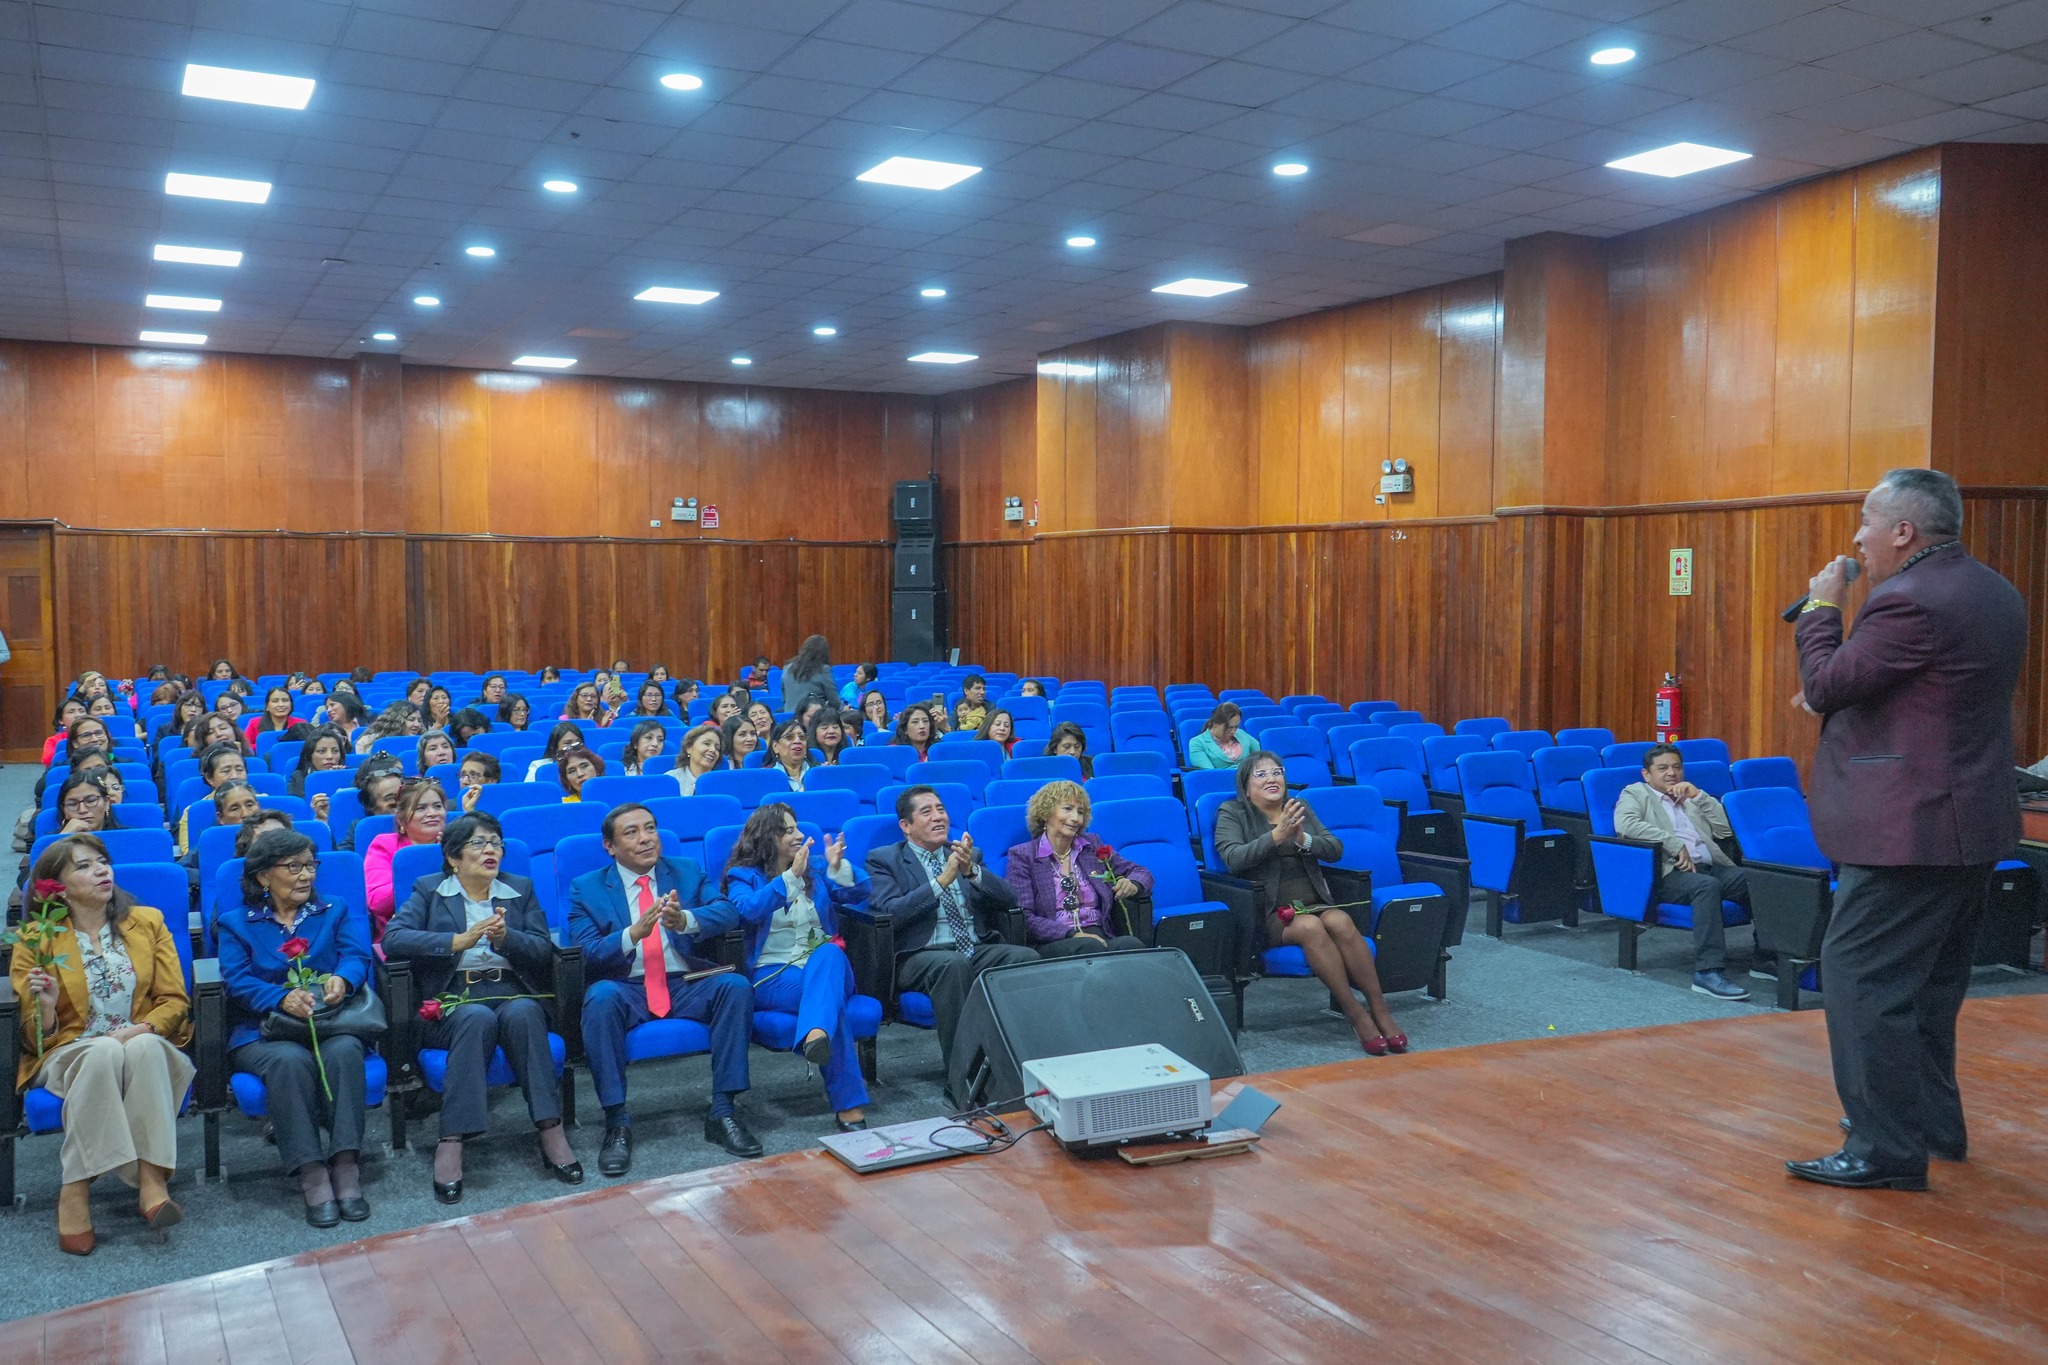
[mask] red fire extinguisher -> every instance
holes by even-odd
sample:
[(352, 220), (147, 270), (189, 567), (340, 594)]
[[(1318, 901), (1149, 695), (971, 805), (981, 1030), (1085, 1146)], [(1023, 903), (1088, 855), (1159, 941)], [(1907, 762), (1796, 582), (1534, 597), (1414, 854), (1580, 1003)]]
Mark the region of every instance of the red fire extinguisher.
[(1667, 672), (1655, 694), (1655, 728), (1657, 741), (1662, 743), (1675, 741), (1681, 737), (1682, 725), (1682, 690), (1678, 676)]

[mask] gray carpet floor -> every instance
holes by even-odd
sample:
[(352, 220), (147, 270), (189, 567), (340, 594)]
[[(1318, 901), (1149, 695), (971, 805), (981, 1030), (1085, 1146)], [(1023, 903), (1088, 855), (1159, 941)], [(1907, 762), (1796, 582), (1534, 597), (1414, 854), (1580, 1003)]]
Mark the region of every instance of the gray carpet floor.
[[(134, 1217), (132, 1192), (109, 1177), (95, 1185), (96, 1254), (80, 1261), (54, 1249), (54, 1196), (60, 1180), (56, 1135), (17, 1141), (18, 1205), (0, 1220), (0, 1263), (10, 1267), (10, 1292), (0, 1299), (0, 1319), (21, 1316), (457, 1216), (569, 1193), (541, 1173), (521, 1101), (509, 1090), (496, 1096), (494, 1133), (468, 1147), (463, 1203), (451, 1210), (434, 1202), (429, 1185), (435, 1120), (430, 1114), (409, 1123), (410, 1150), (369, 1152), (365, 1168), (371, 1221), (324, 1232), (310, 1228), (258, 1125), (232, 1113), (222, 1119), (224, 1179), (211, 1185), (200, 1177), (202, 1123), (189, 1118), (180, 1125), (182, 1168), (172, 1186), (187, 1216), (160, 1244)], [(1645, 936), (1637, 974), (1616, 970), (1617, 925), (1594, 915), (1580, 928), (1510, 926), (1503, 941), (1488, 939), (1475, 906), (1466, 943), (1454, 952), (1448, 1000), (1433, 1003), (1417, 992), (1393, 997), (1391, 1006), (1416, 1051), (1718, 1018), (1768, 1007), (1768, 982), (1746, 1003), (1723, 1003), (1689, 990), (1689, 936), (1663, 931)], [(1403, 1058), (1367, 1059), (1312, 980), (1271, 979), (1250, 987), (1240, 1046), (1252, 1073), (1349, 1060), (1371, 1067), (1401, 1067)], [(732, 1159), (701, 1138), (708, 1061), (695, 1058), (636, 1067), (631, 1077), (637, 1153), (630, 1179), (701, 1169)], [(755, 1050), (743, 1112), (770, 1154), (809, 1148), (832, 1125), (816, 1073), (797, 1057)], [(944, 1112), (938, 1049), (929, 1032), (894, 1024), (881, 1033), (870, 1121), (899, 1121)], [(579, 1126), (572, 1139), (595, 1186), (599, 1112), (586, 1077), (579, 1077)], [(2048, 977), (1979, 971), (1973, 994), (2048, 990)], [(0, 812), (16, 811), (26, 801), (36, 770), (13, 766), (0, 771)], [(1748, 964), (1748, 930), (1729, 934), (1735, 965)], [(389, 1139), (388, 1114), (372, 1113), (372, 1140)]]

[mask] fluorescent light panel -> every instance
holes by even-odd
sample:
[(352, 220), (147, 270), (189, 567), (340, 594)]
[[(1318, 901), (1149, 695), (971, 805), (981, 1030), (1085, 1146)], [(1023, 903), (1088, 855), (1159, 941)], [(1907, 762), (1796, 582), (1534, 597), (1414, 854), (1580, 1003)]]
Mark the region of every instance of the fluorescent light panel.
[(1273, 166), (1272, 173), (1277, 176), (1286, 177), (1297, 177), (1307, 174), (1309, 168), (1306, 164), (1297, 162), (1283, 162)]
[(890, 158), (857, 176), (859, 181), (933, 190), (946, 189), (980, 172), (980, 167), (898, 156)]
[(172, 195), (257, 204), (267, 203), (273, 185), (269, 182), (171, 172), (166, 175), (165, 192)]
[(142, 342), (162, 344), (197, 345), (204, 344), (207, 340), (207, 334), (151, 330), (144, 330), (139, 333), (139, 338)]
[(1189, 277), (1155, 287), (1152, 292), (1202, 298), (1213, 297), (1247, 288), (1244, 282), (1231, 282), (1194, 277)]
[(223, 304), (220, 299), (162, 294), (147, 294), (145, 302), (148, 307), (163, 309), (209, 312), (218, 312)]
[(389, 332), (377, 332), (372, 334), (372, 340), (382, 342), (389, 342), (397, 340), (396, 334)]
[(1669, 178), (1673, 178), (1748, 159), (1752, 154), (1687, 142), (1680, 142), (1606, 163), (1608, 167)]
[(742, 356), (736, 356), (731, 358), (730, 362), (733, 366), (740, 367), (750, 367), (754, 362), (750, 357)]
[(543, 182), (543, 188), (551, 192), (566, 194), (575, 193), (580, 188), (576, 182), (564, 179), (551, 179)]
[(153, 247), (153, 259), (158, 261), (227, 267), (238, 267), (244, 254), (237, 250), (215, 249), (158, 243)]
[(493, 257), (497, 254), (494, 248), (481, 245), (473, 245), (465, 248), (465, 253), (470, 256), (481, 258)]
[(317, 83), (312, 79), (189, 63), (185, 69), (182, 93), (188, 96), (298, 110), (306, 108)]
[(438, 297), (430, 295), (420, 295), (413, 298), (414, 305), (424, 307), (440, 307), (441, 301)]
[(512, 364), (534, 368), (565, 369), (577, 363), (575, 358), (535, 355), (523, 355), (513, 359)]
[(812, 329), (813, 335), (820, 337), (833, 337), (837, 335), (837, 331), (836, 327), (828, 326), (817, 326)]
[(671, 90), (688, 91), (700, 89), (705, 84), (701, 78), (693, 74), (677, 72), (663, 75), (658, 83)]
[(947, 290), (939, 287), (926, 287), (919, 291), (921, 297), (932, 299), (947, 297)]
[(929, 351), (907, 357), (910, 362), (948, 365), (965, 363), (978, 359), (976, 354)]
[(1635, 50), (1627, 47), (1612, 47), (1593, 52), (1589, 59), (1592, 64), (1601, 65), (1617, 65), (1626, 63), (1634, 59), (1637, 54)]
[(1065, 243), (1068, 247), (1080, 249), (1091, 248), (1097, 245), (1097, 238), (1083, 235), (1069, 237)]
[(657, 286), (648, 288), (633, 296), (636, 300), (653, 302), (688, 305), (700, 305), (718, 297), (718, 291), (675, 287)]

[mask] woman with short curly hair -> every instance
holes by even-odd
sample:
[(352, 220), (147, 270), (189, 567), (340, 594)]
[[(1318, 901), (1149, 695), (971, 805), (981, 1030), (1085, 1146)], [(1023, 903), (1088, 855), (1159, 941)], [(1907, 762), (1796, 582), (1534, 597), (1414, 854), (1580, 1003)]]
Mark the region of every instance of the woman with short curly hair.
[(1006, 876), (1024, 912), (1028, 938), (1043, 958), (1143, 948), (1146, 944), (1133, 933), (1150, 927), (1133, 921), (1141, 917), (1136, 901), (1152, 892), (1153, 874), (1085, 834), (1092, 811), (1090, 799), (1080, 784), (1061, 779), (1043, 785), (1027, 805), (1026, 822), (1032, 838), (1008, 850)]

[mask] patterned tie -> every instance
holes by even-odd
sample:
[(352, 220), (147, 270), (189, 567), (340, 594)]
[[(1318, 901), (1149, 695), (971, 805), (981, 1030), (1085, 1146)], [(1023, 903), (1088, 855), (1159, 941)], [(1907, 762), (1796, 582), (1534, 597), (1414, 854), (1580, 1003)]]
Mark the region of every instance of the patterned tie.
[[(959, 884), (956, 880), (952, 885), (936, 887), (942, 912), (952, 933), (955, 945), (964, 956), (971, 956), (974, 950), (974, 938), (970, 919)], [(943, 869), (944, 863), (937, 850), (918, 849), (932, 879), (936, 883)]]
[[(658, 923), (642, 942), (645, 992), (650, 1011), (655, 1019), (665, 1018), (671, 1006), (665, 959), (665, 929)], [(651, 877), (644, 874), (637, 878), (637, 916), (643, 919), (655, 903)]]

